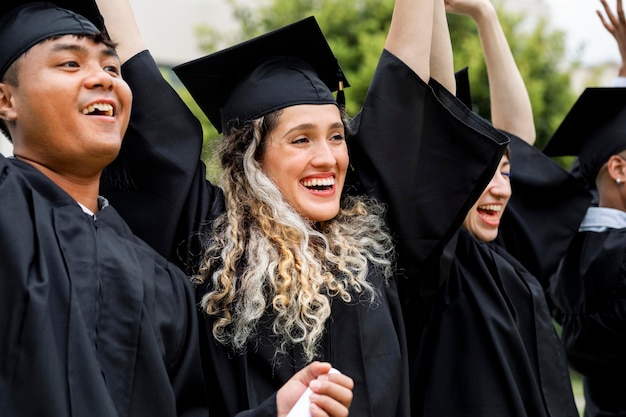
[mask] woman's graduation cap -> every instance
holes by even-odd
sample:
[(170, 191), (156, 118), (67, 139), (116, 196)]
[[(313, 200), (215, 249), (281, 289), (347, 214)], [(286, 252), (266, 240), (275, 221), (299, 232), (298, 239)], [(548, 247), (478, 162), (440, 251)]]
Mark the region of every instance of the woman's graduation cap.
[(340, 96), (336, 101), (331, 92), (339, 90), (338, 96), (344, 92), (340, 91), (349, 85), (315, 18), (310, 17), (199, 59), (177, 66), (173, 70), (219, 132), (228, 129), (228, 121), (246, 122), (289, 106), (301, 104), (336, 104), (341, 101)]
[(9, 66), (25, 52), (36, 44), (51, 37), (72, 34), (94, 35), (104, 29), (103, 21), (94, 0), (55, 0), (51, 2), (36, 2), (20, 0), (3, 0), (0, 6), (0, 79), (4, 75)]
[(455, 73), (456, 87), (456, 97), (463, 103), (471, 110), (472, 106), (471, 92), (469, 76), (469, 67), (465, 67)]
[(547, 156), (578, 156), (580, 174), (590, 188), (595, 188), (595, 180), (602, 166), (607, 162), (611, 155), (617, 154), (626, 149), (626, 88), (606, 87), (585, 89), (545, 147), (543, 151)]

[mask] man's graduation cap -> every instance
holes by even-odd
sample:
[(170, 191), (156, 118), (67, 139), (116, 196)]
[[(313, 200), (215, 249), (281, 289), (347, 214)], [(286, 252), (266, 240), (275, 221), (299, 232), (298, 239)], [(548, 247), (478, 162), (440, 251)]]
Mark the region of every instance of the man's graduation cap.
[(36, 2), (20, 0), (2, 0), (0, 7), (0, 80), (5, 73), (9, 66), (25, 52), (36, 44), (51, 37), (71, 34), (84, 35), (94, 35), (104, 29), (103, 21), (94, 0), (55, 0), (51, 2)]
[(547, 156), (578, 156), (580, 174), (590, 188), (595, 188), (595, 180), (601, 168), (613, 154), (617, 154), (626, 149), (626, 88), (606, 87), (585, 89), (545, 147), (543, 151)]
[(314, 16), (300, 21), (199, 59), (177, 66), (173, 70), (219, 132), (229, 128), (228, 123), (232, 121), (246, 122), (289, 106), (301, 104), (338, 104), (331, 92), (345, 88), (349, 85)]

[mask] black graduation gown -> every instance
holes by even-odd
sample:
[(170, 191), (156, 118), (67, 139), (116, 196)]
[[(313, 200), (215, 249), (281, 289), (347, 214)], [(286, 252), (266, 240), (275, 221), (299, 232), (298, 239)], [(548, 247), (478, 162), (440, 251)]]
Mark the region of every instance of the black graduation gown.
[(554, 302), (554, 313), (556, 318), (562, 325), (562, 337), (571, 366), (584, 376), (585, 406), (585, 416), (592, 417), (626, 416), (626, 304), (626, 229), (609, 229), (603, 232), (582, 231), (577, 234), (570, 247), (552, 284), (551, 291)]
[[(109, 178), (118, 179), (120, 171), (130, 175), (133, 183), (124, 190), (115, 181), (103, 186), (108, 196), (139, 235), (163, 254), (193, 272), (201, 253), (199, 231), (204, 231), (212, 219), (225, 209), (222, 191), (205, 180), (204, 166), (199, 159), (202, 135), (197, 121), (161, 76), (148, 53), (144, 52), (134, 57), (123, 66), (123, 74), (134, 92), (133, 114), (120, 157), (109, 173)], [(405, 336), (400, 303), (394, 279), (387, 286), (377, 271), (372, 270), (367, 279), (380, 291), (379, 303), (372, 307), (358, 303), (347, 304), (333, 299), (331, 315), (326, 325), (327, 331), (321, 343), (321, 360), (328, 361), (355, 380), (354, 395), (350, 411), (353, 416), (409, 416), (408, 373)], [(205, 374), (210, 394), (211, 411), (214, 415), (229, 416), (253, 408), (241, 414), (275, 415), (275, 392), (298, 370), (306, 365), (298, 352), (291, 352), (273, 366), (275, 348), (268, 340), (268, 329), (260, 325), (258, 343), (252, 344), (245, 355), (235, 355), (214, 341), (211, 335), (212, 321), (206, 317), (202, 326)], [(382, 136), (392, 120), (378, 119), (376, 125), (381, 129), (375, 132)], [(203, 295), (207, 289), (200, 287), (197, 296)]]
[(74, 200), (35, 168), (17, 160), (0, 157), (0, 371), (0, 415), (5, 416), (69, 417), (98, 416), (105, 417), (206, 416), (207, 412), (200, 362), (193, 290), (184, 274), (134, 235), (111, 205), (103, 208), (95, 217), (85, 214)]
[[(364, 141), (358, 144), (358, 150), (371, 165), (369, 169), (359, 170), (361, 185), (389, 203), (389, 222), (397, 240), (399, 263), (406, 271), (407, 281), (401, 281), (400, 294), (404, 299), (411, 374), (412, 416), (533, 416), (577, 416), (564, 355), (551, 320), (542, 284), (514, 257), (501, 247), (481, 243), (460, 228), (465, 215), (489, 181), (502, 154), (493, 151), (493, 144), (470, 132), (455, 136), (444, 129), (460, 131), (458, 125), (435, 123), (430, 117), (431, 134), (422, 136), (421, 152), (416, 165), (401, 154), (391, 165), (374, 142)], [(542, 231), (541, 236), (559, 236), (563, 239), (571, 238), (582, 216), (588, 196), (565, 171), (557, 168), (557, 180), (552, 181), (552, 194), (562, 186), (573, 201), (574, 213), (561, 225), (561, 213), (542, 209), (541, 215), (553, 215), (545, 218), (544, 228), (557, 227), (557, 231)], [(557, 250), (549, 247), (555, 241), (534, 240), (532, 223), (518, 218), (513, 225), (503, 227), (502, 233), (513, 231), (513, 236), (505, 239), (521, 250), (518, 256), (545, 253), (558, 258), (568, 241)], [(455, 100), (433, 80), (432, 86), (435, 93), (452, 111)], [(553, 258), (545, 260), (534, 259), (532, 264), (547, 275), (557, 264)], [(525, 168), (521, 152), (512, 150), (512, 178), (516, 177), (516, 159)], [(550, 173), (554, 164), (534, 149), (528, 150), (532, 154), (528, 157), (548, 164)], [(527, 177), (543, 180), (543, 174), (519, 171), (519, 180)], [(510, 212), (529, 214), (533, 211), (523, 206)], [(473, 118), (461, 109), (456, 109), (457, 117)], [(525, 201), (532, 207), (548, 201)], [(536, 164), (528, 170), (539, 169)]]

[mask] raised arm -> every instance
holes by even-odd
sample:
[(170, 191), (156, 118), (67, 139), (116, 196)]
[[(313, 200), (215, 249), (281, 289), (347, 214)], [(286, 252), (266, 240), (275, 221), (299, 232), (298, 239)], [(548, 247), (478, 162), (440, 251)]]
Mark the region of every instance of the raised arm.
[(430, 58), (430, 63), (431, 77), (438, 81), (444, 87), (453, 94), (456, 94), (456, 82), (454, 72), (453, 54), (445, 7), (443, 0), (435, 0), (434, 8), (433, 25), (432, 46)]
[[(438, 277), (420, 280), (421, 272), (437, 261), (444, 247), (461, 225), (466, 212), (493, 175), (508, 139), (453, 96), (454, 86), (448, 89), (439, 84), (443, 78), (431, 71), (431, 56), (435, 56), (434, 45), (449, 45), (448, 34), (434, 35), (444, 29), (443, 0), (397, 0), (386, 46), (387, 54), (383, 54), (366, 98), (363, 110), (354, 120), (350, 144), (351, 162), (362, 190), (385, 203), (387, 207), (387, 222), (396, 240), (399, 267), (416, 282), (409, 291), (403, 291), (403, 297), (412, 298), (411, 292), (439, 286)], [(447, 66), (450, 77), (454, 76), (450, 63), (443, 58), (439, 69)], [(460, 179), (450, 187), (449, 173)], [(440, 15), (436, 16), (438, 6)]]
[(599, 0), (602, 4), (606, 16), (599, 10), (596, 11), (603, 25), (606, 29), (614, 38), (618, 46), (621, 58), (621, 62), (618, 74), (618, 80), (621, 78), (625, 80), (614, 82), (614, 85), (622, 87), (626, 85), (626, 18), (623, 9), (622, 0), (616, 0), (616, 12), (614, 13), (609, 6), (606, 0)]
[(99, 9), (106, 23), (106, 27), (109, 34), (113, 41), (117, 43), (117, 51), (122, 63), (124, 63), (133, 56), (147, 48), (142, 37), (131, 6), (128, 0), (96, 0)]
[(190, 268), (195, 262), (189, 255), (201, 252), (186, 245), (198, 244), (189, 236), (195, 236), (198, 226), (212, 213), (221, 211), (221, 192), (205, 180), (204, 166), (200, 158), (203, 140), (203, 133), (199, 122), (168, 82), (164, 78), (144, 43), (129, 0), (96, 0), (110, 36), (118, 44), (117, 52), (123, 62), (122, 75), (132, 89), (133, 100), (130, 124), (123, 141), (121, 152), (115, 162), (106, 169), (101, 185), (101, 192), (124, 218), (136, 234), (164, 256), (183, 268)]
[(430, 65), (429, 60), (431, 48), (433, 21), (434, 0), (396, 0), (385, 48), (405, 63), (423, 80), (427, 82), (430, 78)]
[(476, 22), (480, 39), (483, 49), (489, 80), (492, 122), (495, 127), (511, 133), (519, 137), (531, 145), (535, 142), (536, 134), (531, 104), (527, 89), (515, 61), (501, 26), (494, 5), (488, 0), (445, 0), (446, 10), (451, 13), (461, 14), (469, 16)]

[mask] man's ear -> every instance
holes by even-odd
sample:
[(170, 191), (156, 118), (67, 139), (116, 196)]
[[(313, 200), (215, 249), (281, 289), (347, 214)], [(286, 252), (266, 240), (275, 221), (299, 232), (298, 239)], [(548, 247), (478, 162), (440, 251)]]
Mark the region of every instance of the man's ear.
[(612, 180), (621, 183), (626, 183), (626, 160), (618, 155), (613, 155), (608, 159), (607, 165), (608, 173)]
[(10, 85), (6, 83), (0, 83), (0, 118), (6, 121), (11, 121), (16, 119), (17, 115), (13, 105)]

